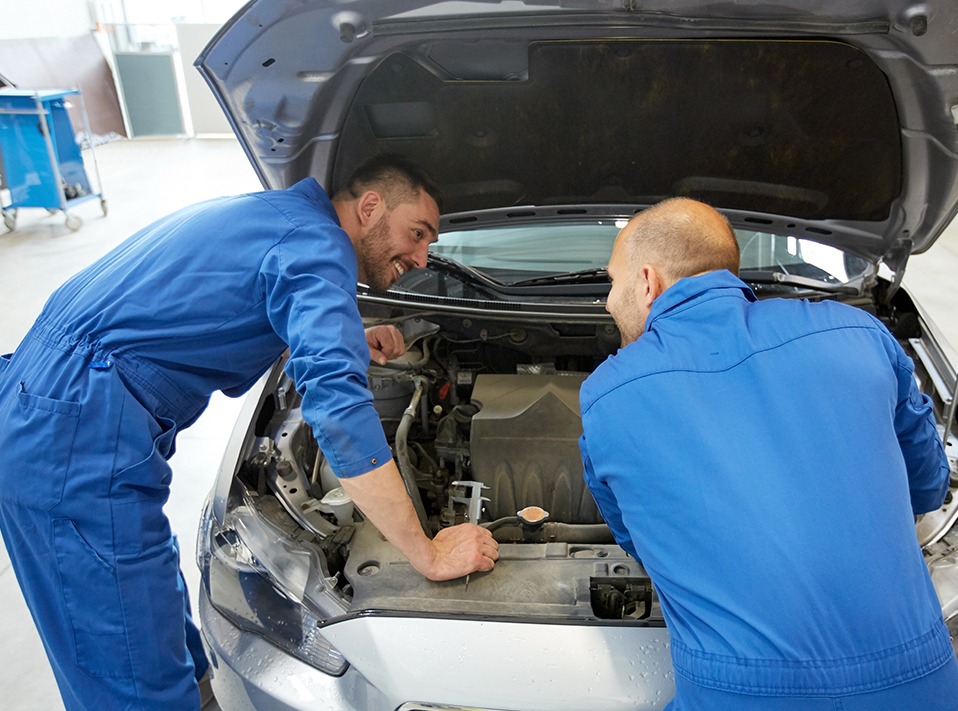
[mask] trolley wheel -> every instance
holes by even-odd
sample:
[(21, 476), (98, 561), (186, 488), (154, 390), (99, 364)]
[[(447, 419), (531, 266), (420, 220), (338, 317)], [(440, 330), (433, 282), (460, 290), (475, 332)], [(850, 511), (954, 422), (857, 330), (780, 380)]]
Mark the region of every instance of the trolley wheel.
[(3, 221), (8, 230), (13, 231), (16, 227), (16, 211), (12, 212), (3, 211), (2, 213)]
[(100, 203), (100, 205), (103, 216), (107, 216), (108, 214), (108, 209), (107, 202), (105, 198), (101, 198)]
[(71, 214), (67, 214), (65, 222), (66, 225), (70, 230), (75, 231), (79, 230), (82, 225), (82, 219), (78, 216)]

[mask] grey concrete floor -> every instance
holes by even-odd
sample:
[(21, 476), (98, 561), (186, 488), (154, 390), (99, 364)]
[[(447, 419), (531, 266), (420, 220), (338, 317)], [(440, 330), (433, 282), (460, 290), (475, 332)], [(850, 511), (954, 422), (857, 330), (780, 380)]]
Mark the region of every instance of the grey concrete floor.
[[(0, 353), (12, 351), (29, 328), (47, 297), (61, 282), (149, 222), (180, 207), (209, 197), (259, 189), (260, 185), (239, 145), (232, 139), (120, 140), (94, 149), (110, 214), (102, 216), (95, 200), (78, 206), (72, 211), (85, 221), (76, 233), (65, 228), (63, 216), (40, 210), (22, 210), (16, 231), (6, 234), (0, 226), (0, 280), (4, 302), (0, 311)], [(225, 443), (241, 403), (217, 394), (201, 420), (178, 436), (177, 451), (171, 462), (174, 472), (171, 498), (166, 509), (184, 553), (183, 569), (195, 603), (199, 575), (192, 557), (200, 508), (211, 486)], [(55, 711), (63, 708), (45, 654), (22, 598), (4, 548), (0, 552), (0, 706), (18, 711)], [(958, 223), (953, 225), (928, 253), (912, 258), (905, 280), (906, 287), (921, 301), (943, 335), (958, 347)], [(92, 162), (87, 171), (93, 175)]]

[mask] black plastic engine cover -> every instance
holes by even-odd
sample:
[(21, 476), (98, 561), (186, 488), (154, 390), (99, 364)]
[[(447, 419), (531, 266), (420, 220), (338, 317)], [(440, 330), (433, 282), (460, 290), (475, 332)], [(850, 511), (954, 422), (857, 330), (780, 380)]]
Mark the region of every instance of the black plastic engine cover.
[(489, 486), (483, 493), (489, 500), (486, 505), (487, 516), (491, 519), (515, 515), (519, 509), (533, 505), (549, 510), (551, 520), (569, 523), (601, 523), (602, 519), (583, 479), (583, 468), (578, 443), (582, 430), (579, 406), (579, 390), (586, 374), (508, 375), (477, 375), (472, 400), (482, 408), (473, 418), (471, 429), (471, 452), (472, 478)]

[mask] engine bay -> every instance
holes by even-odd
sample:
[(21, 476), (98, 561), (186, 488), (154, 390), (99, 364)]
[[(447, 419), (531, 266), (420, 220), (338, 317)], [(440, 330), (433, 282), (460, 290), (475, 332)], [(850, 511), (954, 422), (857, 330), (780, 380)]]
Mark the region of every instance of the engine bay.
[[(393, 319), (407, 342), (407, 354), (384, 366), (370, 365), (367, 384), (423, 530), (431, 537), (445, 527), (468, 521), (488, 527), (500, 545), (500, 559), (493, 574), (474, 574), (468, 579), (436, 583), (425, 580), (350, 502), (317, 445), (299, 407), (300, 395), (277, 363), (272, 384), (261, 403), (245, 459), (230, 494), (234, 504), (255, 510), (279, 531), (309, 549), (328, 617), (370, 611), (391, 611), (512, 618), (616, 621), (623, 624), (664, 625), (653, 587), (641, 565), (617, 546), (583, 481), (578, 439), (580, 435), (579, 388), (591, 371), (618, 346), (617, 333), (605, 323), (524, 323), (435, 315)], [(958, 538), (951, 531), (958, 508), (950, 496), (944, 508), (919, 524), (918, 533), (948, 617), (958, 621)], [(918, 357), (922, 341), (913, 325), (896, 335), (916, 362), (916, 377), (924, 391), (934, 391), (931, 361)], [(888, 320), (891, 329), (915, 319)], [(954, 467), (955, 440), (951, 437), (948, 450)]]
[[(468, 521), (488, 527), (501, 546), (495, 575), (473, 574), (468, 581), (428, 582), (352, 506), (317, 445), (299, 407), (300, 396), (284, 374), (261, 406), (249, 455), (237, 478), (244, 490), (233, 493), (283, 531), (310, 539), (319, 554), (325, 581), (337, 591), (345, 610), (409, 610), (506, 616), (629, 620), (642, 624), (663, 624), (652, 587), (642, 567), (616, 544), (583, 481), (578, 442), (581, 431), (578, 388), (596, 365), (596, 340), (603, 342), (602, 358), (615, 347), (605, 326), (581, 325), (564, 333), (576, 346), (547, 350), (548, 360), (535, 355), (537, 341), (548, 337), (559, 343), (551, 326), (538, 326), (535, 334), (504, 324), (487, 323), (474, 336), (417, 318), (399, 323), (407, 343), (407, 353), (385, 366), (371, 365), (367, 378), (376, 408), (423, 528), (430, 537), (442, 528)], [(522, 363), (516, 339), (527, 342), (526, 361)], [(587, 341), (589, 356), (574, 353)]]

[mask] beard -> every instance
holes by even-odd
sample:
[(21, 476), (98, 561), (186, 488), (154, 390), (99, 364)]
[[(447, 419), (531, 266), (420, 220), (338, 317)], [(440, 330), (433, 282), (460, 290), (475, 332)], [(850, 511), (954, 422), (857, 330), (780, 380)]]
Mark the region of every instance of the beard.
[(630, 324), (621, 324), (616, 320), (616, 325), (618, 326), (620, 333), (620, 348), (624, 348), (637, 340), (642, 334), (644, 330), (640, 327), (637, 328)]
[(620, 347), (624, 348), (634, 342), (643, 334), (646, 320), (646, 316), (640, 312), (637, 301), (633, 292), (630, 290), (625, 293), (624, 301), (613, 315), (613, 319), (620, 332)]
[(391, 247), (389, 237), (389, 227), (385, 215), (360, 238), (357, 258), (360, 281), (364, 282), (377, 291), (387, 291), (398, 278), (392, 263), (395, 259)]

